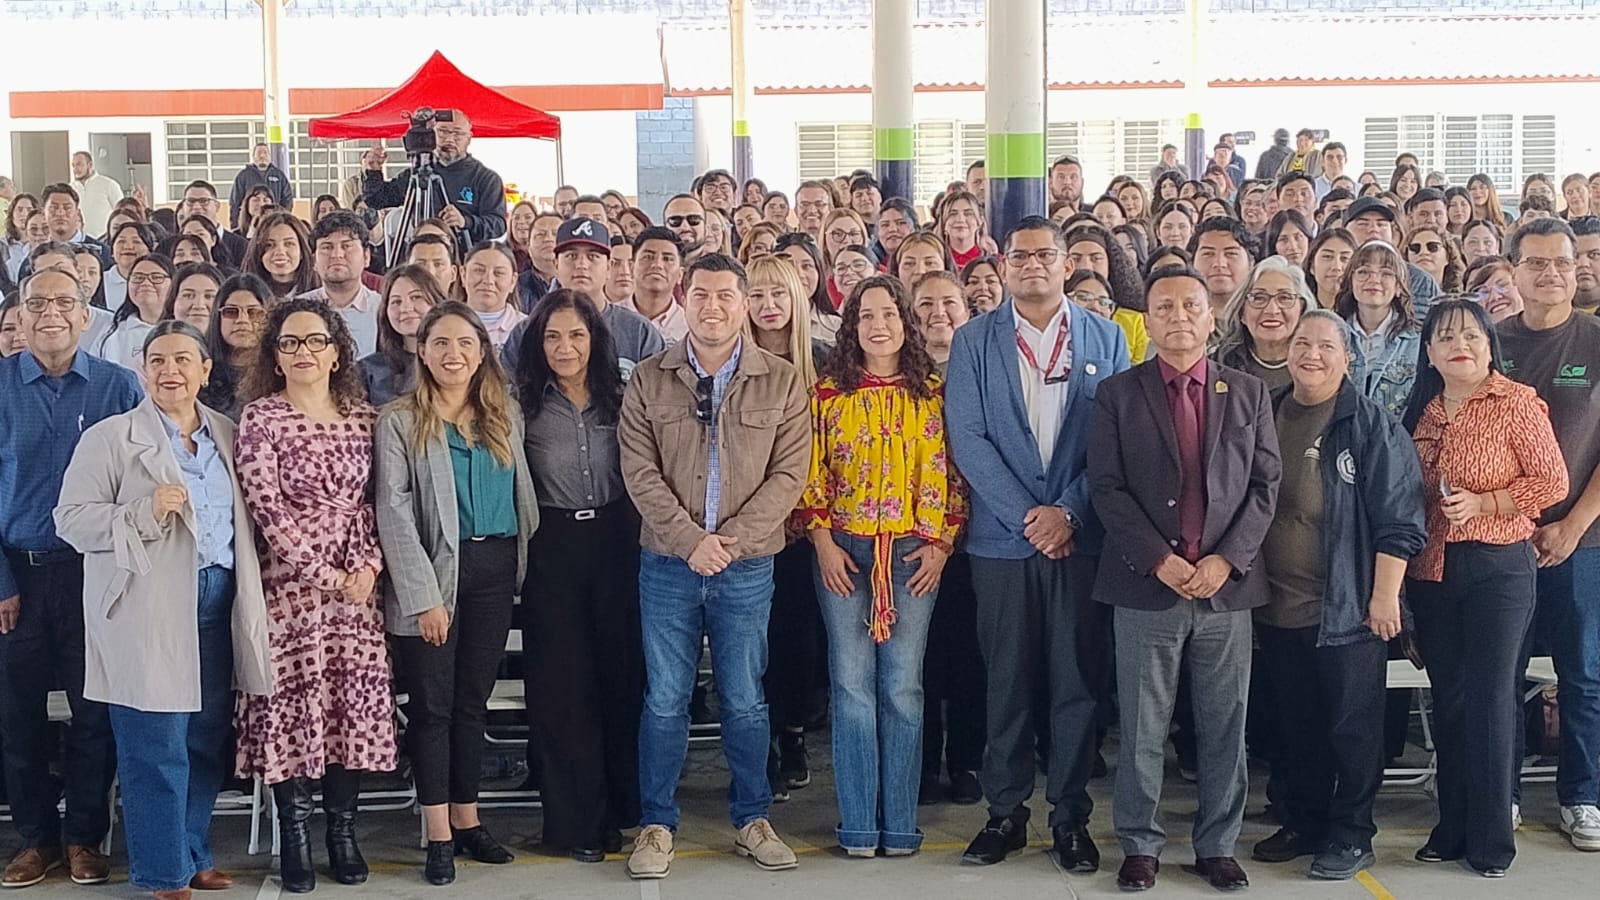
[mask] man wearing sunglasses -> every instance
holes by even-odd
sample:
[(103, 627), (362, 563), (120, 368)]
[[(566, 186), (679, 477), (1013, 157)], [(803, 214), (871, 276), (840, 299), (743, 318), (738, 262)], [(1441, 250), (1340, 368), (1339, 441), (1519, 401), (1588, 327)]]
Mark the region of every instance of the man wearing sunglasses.
[[(115, 767), (108, 707), (83, 700), (85, 661), (82, 557), (58, 537), (52, 515), (67, 467), (83, 431), (103, 419), (129, 411), (142, 399), (135, 373), (79, 349), (90, 320), (80, 279), (71, 268), (42, 268), (22, 284), (20, 326), (27, 336), (28, 349), (0, 361), (0, 510), (0, 631), (0, 734), (3, 738), (8, 795), (22, 846), (6, 867), (1, 886), (12, 888), (34, 885), (65, 860), (77, 884), (104, 883), (110, 867), (97, 848), (110, 827), (108, 793)], [(66, 731), (65, 819), (57, 814), (57, 793), (48, 770), (53, 751), (45, 697), (57, 682), (67, 692), (73, 714)]]
[(687, 339), (637, 366), (626, 390), (618, 428), (623, 476), (641, 519), (641, 625), (648, 683), (640, 731), (641, 829), (628, 864), (631, 877), (656, 880), (669, 874), (679, 814), (676, 790), (687, 750), (691, 701), (704, 636), (709, 638), (721, 699), (722, 742), (730, 771), (729, 814), (737, 833), (735, 850), (769, 872), (796, 867), (795, 855), (774, 832), (767, 818), (773, 795), (766, 771), (770, 732), (762, 682), (767, 660), (767, 629), (773, 591), (773, 557), (786, 544), (782, 525), (797, 504), (810, 469), (812, 437), (805, 387), (792, 365), (743, 341), (749, 310), (744, 268), (729, 256), (711, 253), (688, 266), (686, 286)]
[(685, 265), (691, 264), (707, 251), (708, 235), (705, 207), (700, 200), (689, 194), (678, 194), (670, 199), (664, 209), (663, 218), (665, 225), (677, 235), (681, 245)]

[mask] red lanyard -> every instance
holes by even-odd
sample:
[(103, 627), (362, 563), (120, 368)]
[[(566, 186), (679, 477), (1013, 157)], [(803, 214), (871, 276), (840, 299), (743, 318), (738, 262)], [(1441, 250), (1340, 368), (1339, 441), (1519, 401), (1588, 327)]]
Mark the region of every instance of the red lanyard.
[(1016, 335), (1018, 348), (1026, 362), (1039, 372), (1045, 385), (1053, 385), (1066, 382), (1070, 373), (1070, 365), (1063, 368), (1059, 375), (1053, 376), (1048, 374), (1055, 369), (1060, 360), (1068, 334), (1068, 323), (1064, 318), (1060, 325), (1052, 354), (1047, 366), (1041, 369), (1034, 353), (1024, 338), (1019, 325)]

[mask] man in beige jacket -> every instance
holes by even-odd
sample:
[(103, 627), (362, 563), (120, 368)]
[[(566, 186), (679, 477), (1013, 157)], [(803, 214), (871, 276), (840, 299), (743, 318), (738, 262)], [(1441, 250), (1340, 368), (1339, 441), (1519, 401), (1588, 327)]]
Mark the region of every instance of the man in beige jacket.
[(738, 833), (735, 849), (765, 870), (794, 869), (797, 857), (774, 832), (766, 817), (772, 796), (766, 773), (770, 725), (761, 682), (767, 662), (766, 636), (773, 589), (773, 556), (784, 546), (783, 523), (797, 504), (809, 471), (812, 439), (805, 386), (792, 365), (741, 340), (749, 313), (744, 269), (731, 257), (714, 253), (695, 260), (686, 273), (688, 339), (637, 365), (625, 393), (619, 426), (623, 476), (642, 520), (640, 582), (642, 636), (649, 683), (640, 728), (641, 829), (628, 868), (634, 878), (664, 878), (669, 871), (679, 814), (675, 793), (687, 749), (690, 698), (704, 635), (709, 635), (721, 701), (722, 740), (731, 775), (730, 816)]

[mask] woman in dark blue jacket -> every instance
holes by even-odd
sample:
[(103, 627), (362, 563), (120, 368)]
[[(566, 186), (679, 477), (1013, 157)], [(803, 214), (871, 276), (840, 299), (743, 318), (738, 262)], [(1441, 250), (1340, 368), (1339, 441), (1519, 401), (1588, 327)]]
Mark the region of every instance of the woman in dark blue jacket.
[(1349, 381), (1351, 333), (1348, 325), (1335, 314), (1321, 309), (1304, 315), (1291, 338), (1288, 361), (1293, 383), (1273, 395), (1284, 469), (1275, 516), (1261, 550), (1273, 596), (1256, 614), (1260, 658), (1276, 693), (1283, 747), (1285, 826), (1253, 849), (1254, 858), (1274, 863), (1314, 854), (1313, 878), (1348, 879), (1372, 865), (1373, 805), (1381, 780), (1387, 642), (1402, 630), (1400, 596), (1407, 560), (1425, 545), (1421, 471), (1414, 444), (1399, 422)]

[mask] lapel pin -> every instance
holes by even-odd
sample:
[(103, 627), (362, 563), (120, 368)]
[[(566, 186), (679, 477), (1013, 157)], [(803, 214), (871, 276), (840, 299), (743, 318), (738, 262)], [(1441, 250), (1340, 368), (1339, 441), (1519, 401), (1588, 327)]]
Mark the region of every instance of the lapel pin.
[(1085, 366), (1085, 373), (1088, 375), (1093, 375), (1097, 373), (1097, 368), (1094, 364), (1090, 363)]
[(1218, 394), (1224, 394), (1228, 393), (1228, 387), (1227, 383), (1219, 379), (1215, 384), (1215, 392)]

